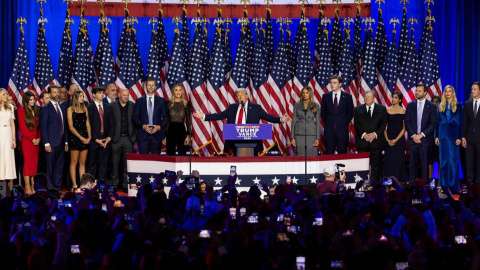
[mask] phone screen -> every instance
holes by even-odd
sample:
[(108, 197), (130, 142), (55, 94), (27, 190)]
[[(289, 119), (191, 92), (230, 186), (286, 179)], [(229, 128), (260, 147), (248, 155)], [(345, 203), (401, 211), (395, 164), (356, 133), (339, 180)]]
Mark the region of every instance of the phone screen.
[(199, 237), (202, 238), (210, 238), (210, 231), (208, 230), (201, 230), (199, 234)]
[(230, 168), (230, 175), (232, 176), (236, 174), (236, 166), (233, 166), (233, 164)]
[(297, 256), (299, 257), (296, 257), (296, 262), (297, 270), (305, 270), (305, 257), (301, 256)]
[(466, 244), (467, 242), (467, 236), (463, 235), (459, 235), (455, 236), (455, 242), (458, 244)]
[(80, 252), (79, 245), (71, 245), (71, 248), (70, 249), (72, 254), (80, 254)]

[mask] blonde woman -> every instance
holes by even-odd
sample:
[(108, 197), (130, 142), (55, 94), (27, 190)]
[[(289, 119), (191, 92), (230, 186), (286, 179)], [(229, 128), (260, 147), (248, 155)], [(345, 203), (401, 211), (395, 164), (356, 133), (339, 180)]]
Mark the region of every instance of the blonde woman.
[(167, 103), (168, 116), (169, 122), (167, 126), (166, 143), (167, 155), (175, 155), (175, 149), (177, 149), (179, 156), (185, 156), (187, 147), (190, 143), (191, 137), (190, 129), (191, 123), (191, 112), (190, 105), (185, 98), (185, 90), (181, 84), (178, 84), (173, 87), (171, 99)]
[(321, 127), (320, 118), (320, 105), (314, 102), (313, 92), (311, 87), (306, 87), (302, 89), (301, 96), (301, 100), (294, 105), (291, 135), (292, 133), (292, 144), (295, 148), (295, 154), (301, 156), (305, 155), (305, 151), (309, 156), (318, 155), (318, 146), (320, 142), (320, 125)]
[(435, 144), (439, 146), (439, 166), (440, 170), (439, 177), (439, 185), (447, 187), (451, 190), (452, 193), (459, 193), (459, 150), (463, 133), (463, 108), (462, 104), (457, 102), (454, 88), (450, 84), (444, 89), (440, 104), (439, 104), (436, 118), (435, 133)]
[[(14, 113), (14, 109), (13, 105), (9, 104), (8, 99), (8, 93), (4, 88), (0, 88), (0, 155), (0, 180), (12, 180), (17, 178), (16, 173), (14, 150), (16, 146), (15, 132)], [(8, 186), (11, 191), (13, 181), (9, 181)]]
[(70, 131), (69, 138), (69, 144), (71, 160), (69, 169), (73, 187), (72, 186), (72, 191), (78, 188), (76, 180), (76, 175), (77, 163), (79, 166), (79, 175), (83, 175), (85, 172), (85, 165), (89, 146), (91, 138), (91, 130), (89, 120), (88, 111), (84, 103), (84, 93), (77, 89), (72, 96), (72, 106), (68, 108), (67, 113), (68, 126)]

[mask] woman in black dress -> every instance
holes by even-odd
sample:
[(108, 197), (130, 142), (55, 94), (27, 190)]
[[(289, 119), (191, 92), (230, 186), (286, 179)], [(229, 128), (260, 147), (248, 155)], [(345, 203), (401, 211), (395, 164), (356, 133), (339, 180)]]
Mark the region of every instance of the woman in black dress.
[(403, 97), (402, 93), (397, 91), (392, 94), (392, 106), (387, 109), (388, 117), (387, 128), (384, 132), (385, 137), (388, 145), (385, 149), (384, 164), (384, 176), (387, 177), (394, 176), (400, 181), (404, 182), (408, 179), (405, 166), (405, 140), (404, 135), (406, 130), (404, 122), (405, 116), (405, 110), (402, 105)]
[(72, 180), (73, 190), (78, 188), (76, 180), (76, 173), (77, 163), (79, 166), (79, 175), (82, 176), (85, 172), (85, 165), (89, 146), (91, 138), (91, 131), (89, 121), (88, 111), (84, 103), (84, 95), (83, 91), (77, 90), (72, 94), (72, 106), (67, 109), (67, 118), (70, 132), (69, 135), (69, 146), (71, 159), (70, 166), (70, 175)]
[(175, 156), (175, 149), (177, 150), (179, 156), (185, 156), (187, 147), (190, 144), (191, 138), (190, 128), (191, 124), (191, 113), (190, 104), (185, 99), (185, 91), (182, 85), (178, 84), (173, 87), (171, 100), (167, 102), (167, 106), (169, 117), (169, 122), (166, 131), (166, 141), (167, 155)]

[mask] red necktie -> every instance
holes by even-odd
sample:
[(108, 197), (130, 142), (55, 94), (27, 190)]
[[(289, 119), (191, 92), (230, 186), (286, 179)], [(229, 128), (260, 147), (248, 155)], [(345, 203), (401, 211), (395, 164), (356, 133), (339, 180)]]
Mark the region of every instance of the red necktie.
[(101, 124), (101, 131), (103, 134), (104, 130), (104, 115), (103, 110), (101, 105), (99, 103), (98, 108), (99, 106), (99, 112)]
[(241, 107), (240, 111), (238, 115), (237, 124), (242, 124), (244, 115), (244, 105), (241, 105)]

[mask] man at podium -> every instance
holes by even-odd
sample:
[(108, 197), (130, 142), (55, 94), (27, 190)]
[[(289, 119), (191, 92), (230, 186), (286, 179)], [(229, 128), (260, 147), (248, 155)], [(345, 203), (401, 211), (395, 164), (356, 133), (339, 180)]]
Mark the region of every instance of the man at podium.
[[(202, 119), (205, 121), (214, 121), (226, 119), (228, 124), (255, 124), (259, 123), (261, 119), (274, 123), (284, 123), (288, 121), (288, 117), (286, 114), (281, 117), (270, 115), (258, 104), (248, 101), (248, 97), (246, 89), (242, 88), (238, 88), (235, 93), (238, 103), (232, 104), (227, 107), (227, 109), (219, 113), (211, 114), (205, 114), (200, 111), (193, 113), (194, 117)], [(224, 151), (225, 153), (232, 149), (236, 153), (235, 141), (226, 141)], [(262, 146), (261, 141), (251, 141), (257, 144), (253, 153), (258, 156), (258, 152), (262, 151)]]

